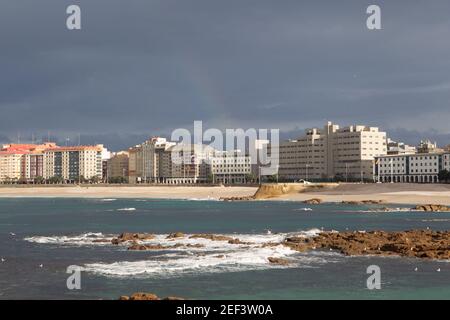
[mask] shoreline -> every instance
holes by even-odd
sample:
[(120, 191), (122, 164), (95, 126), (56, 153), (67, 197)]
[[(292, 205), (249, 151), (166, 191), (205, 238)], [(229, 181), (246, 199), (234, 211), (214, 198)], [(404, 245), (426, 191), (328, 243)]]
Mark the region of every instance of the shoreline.
[[(100, 186), (0, 186), (0, 199), (7, 198), (75, 198), (110, 199), (131, 199), (135, 198), (173, 200), (218, 200), (222, 198), (245, 197), (252, 197), (258, 189), (256, 186), (139, 186)], [(314, 198), (320, 199), (324, 203), (334, 203), (370, 201), (380, 201), (384, 204), (415, 205), (433, 204), (450, 206), (450, 185), (384, 184), (341, 184), (336, 187), (319, 189), (314, 188), (300, 192), (292, 192), (251, 201), (285, 201), (302, 202)]]

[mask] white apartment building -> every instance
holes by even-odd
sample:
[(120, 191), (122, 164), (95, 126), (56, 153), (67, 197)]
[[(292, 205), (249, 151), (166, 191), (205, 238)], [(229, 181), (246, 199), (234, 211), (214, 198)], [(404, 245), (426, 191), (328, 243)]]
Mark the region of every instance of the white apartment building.
[(279, 177), (290, 180), (304, 179), (309, 180), (330, 179), (337, 178), (351, 180), (374, 180), (373, 164), (375, 157), (387, 154), (387, 146), (386, 133), (381, 131), (376, 127), (371, 127), (358, 125), (341, 128), (329, 121), (323, 129), (314, 128), (306, 130), (304, 136), (297, 139), (280, 143), (279, 156)]
[(375, 169), (378, 181), (385, 183), (435, 183), (439, 182), (439, 172), (443, 170), (450, 170), (450, 153), (444, 153), (440, 154), (436, 153), (424, 153), (426, 154), (403, 155), (384, 156), (376, 159)]
[(252, 173), (252, 168), (251, 157), (246, 155), (239, 150), (233, 151), (216, 151), (213, 156), (210, 160), (211, 167), (212, 183), (235, 184), (239, 184), (246, 183), (247, 176)]

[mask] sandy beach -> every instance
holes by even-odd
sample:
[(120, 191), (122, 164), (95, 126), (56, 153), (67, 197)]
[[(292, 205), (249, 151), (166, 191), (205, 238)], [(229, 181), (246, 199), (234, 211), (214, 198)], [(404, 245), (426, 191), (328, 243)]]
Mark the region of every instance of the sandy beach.
[(2, 186), (0, 189), (0, 198), (23, 197), (33, 197), (86, 198), (142, 198), (165, 199), (219, 199), (220, 197), (249, 196), (253, 195), (256, 191), (258, 187), (242, 187), (238, 186), (234, 187), (208, 186), (55, 186), (29, 187), (25, 186), (9, 187)]
[(293, 193), (280, 196), (277, 200), (303, 201), (313, 198), (318, 198), (325, 202), (359, 201), (370, 200), (381, 200), (384, 202), (392, 204), (429, 204), (450, 205), (450, 185), (432, 184), (342, 184), (335, 188), (318, 190), (309, 192), (297, 193)]
[[(0, 191), (0, 198), (23, 197), (41, 197), (118, 198), (190, 199), (213, 199), (252, 196), (257, 190), (257, 186), (234, 186), (230, 187), (218, 186), (101, 186), (42, 186), (38, 187), (26, 186), (1, 186)], [(325, 202), (359, 201), (368, 200), (381, 200), (387, 203), (396, 204), (431, 204), (450, 205), (450, 185), (388, 184), (342, 184), (333, 188), (313, 189), (313, 191), (299, 192), (294, 192), (271, 198), (267, 200), (286, 201), (303, 201), (313, 198), (318, 198)]]

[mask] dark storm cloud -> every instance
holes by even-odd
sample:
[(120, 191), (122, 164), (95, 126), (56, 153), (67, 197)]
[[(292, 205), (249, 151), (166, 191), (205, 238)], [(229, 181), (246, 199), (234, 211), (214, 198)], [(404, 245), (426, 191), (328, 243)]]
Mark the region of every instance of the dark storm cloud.
[[(173, 128), (191, 126), (194, 120), (203, 120), (206, 127), (248, 127), (279, 128), (287, 133), (300, 131), (307, 126), (322, 126), (324, 121), (331, 120), (344, 124), (367, 123), (398, 134), (398, 139), (415, 139), (409, 135), (417, 131), (416, 141), (428, 133), (446, 140), (450, 131), (447, 124), (450, 116), (450, 45), (448, 41), (450, 26), (450, 2), (433, 0), (433, 7), (426, 1), (376, 1), (382, 8), (382, 31), (368, 31), (365, 25), (367, 1), (229, 0), (153, 0), (41, 1), (23, 0), (19, 1), (3, 1), (0, 5), (0, 140), (14, 139), (19, 132), (24, 136), (46, 136), (48, 129), (62, 140), (82, 134), (83, 141), (104, 142), (115, 149), (138, 143), (141, 138), (160, 133), (168, 135)], [(70, 4), (80, 4), (82, 11), (82, 31), (68, 31), (65, 27), (66, 7)]]

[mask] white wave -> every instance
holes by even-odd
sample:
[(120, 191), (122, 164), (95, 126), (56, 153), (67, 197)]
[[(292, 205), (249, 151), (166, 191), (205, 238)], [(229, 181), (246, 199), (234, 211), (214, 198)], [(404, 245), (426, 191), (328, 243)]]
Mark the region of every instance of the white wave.
[[(155, 244), (163, 246), (163, 250), (152, 250), (152, 258), (148, 260), (136, 261), (120, 261), (112, 263), (106, 263), (102, 262), (85, 264), (84, 271), (106, 276), (119, 277), (170, 277), (188, 273), (201, 273), (230, 272), (273, 268), (310, 267), (329, 262), (332, 257), (321, 254), (307, 254), (299, 253), (279, 243), (290, 236), (312, 237), (321, 232), (318, 228), (304, 231), (289, 233), (259, 234), (225, 234), (225, 236), (235, 239), (239, 239), (242, 243), (238, 244), (229, 243), (226, 239), (222, 241), (214, 241), (202, 238), (191, 238), (191, 234), (176, 239), (167, 238), (168, 234), (157, 234), (154, 239), (135, 241), (140, 244)], [(118, 245), (114, 245), (110, 242), (114, 236), (100, 233), (85, 233), (80, 235), (70, 236), (38, 236), (25, 238), (26, 241), (42, 244), (75, 245), (79, 246), (108, 245), (123, 250), (129, 246), (128, 241)], [(268, 257), (288, 259), (291, 263), (286, 266), (269, 263)], [(140, 257), (138, 252), (130, 251), (126, 254), (135, 257)]]
[(187, 198), (184, 200), (193, 201), (219, 201), (219, 199), (215, 197), (207, 196), (209, 197), (203, 198)]
[[(328, 261), (321, 256), (300, 256), (294, 251), (286, 247), (280, 245), (274, 247), (242, 249), (227, 252), (220, 255), (216, 253), (197, 255), (184, 256), (179, 258), (161, 259), (160, 257), (148, 260), (134, 261), (123, 261), (111, 263), (98, 263), (86, 264), (83, 268), (84, 271), (106, 276), (115, 277), (134, 277), (138, 276), (161, 277), (170, 277), (177, 276), (188, 273), (195, 274), (202, 273), (233, 272), (274, 268), (311, 267), (312, 264), (322, 264)], [(291, 263), (285, 266), (270, 263), (267, 257), (272, 257), (288, 259)]]
[(108, 202), (117, 201), (117, 199), (101, 199), (100, 201), (104, 202)]
[(294, 211), (313, 211), (313, 209), (311, 208), (297, 208), (299, 209), (294, 209)]
[(362, 210), (360, 210), (356, 212), (363, 213), (389, 213), (406, 212), (411, 212), (418, 211), (410, 208), (383, 208), (381, 209)]
[[(177, 250), (187, 249), (195, 251), (219, 251), (223, 250), (227, 251), (231, 248), (252, 246), (257, 247), (267, 243), (279, 243), (283, 241), (288, 237), (296, 236), (297, 237), (314, 237), (323, 231), (315, 228), (310, 230), (288, 233), (252, 234), (224, 234), (227, 238), (238, 239), (244, 244), (229, 244), (228, 240), (218, 241), (213, 241), (209, 239), (201, 238), (192, 238), (192, 234), (187, 234), (183, 237), (177, 238), (168, 238), (168, 234), (157, 234), (152, 240), (136, 240), (137, 244), (160, 245), (165, 246), (164, 250)], [(55, 235), (49, 236), (34, 236), (23, 238), (26, 241), (43, 244), (81, 245), (111, 245), (111, 240), (118, 235), (88, 232), (79, 235), (59, 236)], [(129, 246), (129, 242), (124, 242), (119, 246)], [(182, 245), (180, 247), (172, 247), (176, 244)]]
[(27, 237), (23, 239), (26, 241), (41, 244), (47, 244), (70, 245), (109, 245), (113, 237), (110, 235), (105, 235), (101, 233), (94, 233), (90, 232), (82, 234), (71, 236), (39, 236)]
[(136, 211), (136, 208), (123, 208), (115, 210), (118, 211), (126, 211), (127, 212), (132, 211)]

